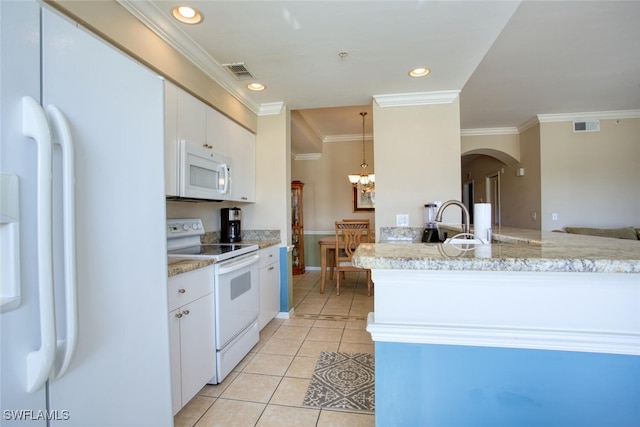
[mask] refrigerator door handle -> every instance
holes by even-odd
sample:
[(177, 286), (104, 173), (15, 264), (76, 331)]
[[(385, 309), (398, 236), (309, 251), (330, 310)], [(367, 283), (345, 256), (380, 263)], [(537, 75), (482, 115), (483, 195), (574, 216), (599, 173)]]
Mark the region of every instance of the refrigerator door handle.
[(52, 141), (51, 134), (45, 114), (39, 103), (30, 97), (22, 97), (22, 133), (36, 142), (37, 150), (37, 193), (36, 197), (37, 209), (37, 255), (40, 331), (40, 348), (27, 354), (27, 392), (35, 392), (44, 385), (48, 378), (52, 368), (55, 356), (56, 344), (53, 280), (52, 234)]
[(54, 136), (53, 141), (61, 147), (62, 155), (63, 218), (64, 271), (65, 309), (65, 319), (66, 331), (65, 338), (57, 340), (57, 354), (51, 378), (58, 379), (64, 375), (70, 364), (75, 352), (78, 334), (77, 297), (76, 272), (75, 208), (75, 171), (74, 148), (70, 125), (62, 112), (56, 106), (48, 105), (47, 112)]

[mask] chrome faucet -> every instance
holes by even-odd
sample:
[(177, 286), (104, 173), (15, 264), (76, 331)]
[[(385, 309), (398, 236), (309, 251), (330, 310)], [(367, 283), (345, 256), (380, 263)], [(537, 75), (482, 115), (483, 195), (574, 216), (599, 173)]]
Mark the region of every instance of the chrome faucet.
[(470, 233), (470, 217), (469, 212), (466, 206), (462, 203), (456, 200), (448, 200), (443, 203), (438, 210), (436, 214), (435, 221), (438, 222), (442, 222), (442, 215), (444, 211), (448, 206), (453, 205), (457, 205), (462, 209), (464, 216), (463, 233)]

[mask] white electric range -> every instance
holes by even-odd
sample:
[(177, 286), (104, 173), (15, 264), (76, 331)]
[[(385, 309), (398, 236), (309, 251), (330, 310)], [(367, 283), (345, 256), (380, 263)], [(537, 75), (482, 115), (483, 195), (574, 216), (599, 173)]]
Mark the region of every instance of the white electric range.
[(167, 219), (167, 246), (169, 258), (201, 258), (214, 259), (214, 305), (216, 361), (216, 377), (211, 379), (210, 383), (216, 384), (221, 382), (258, 342), (259, 334), (257, 321), (259, 312), (258, 264), (258, 245), (238, 243), (201, 244), (201, 238), (204, 234), (204, 228), (201, 219)]
[(201, 238), (204, 234), (204, 228), (201, 219), (195, 219), (167, 219), (167, 244), (168, 256), (172, 257), (193, 258), (209, 258), (214, 259), (218, 262), (224, 261), (235, 257), (257, 251), (259, 246), (255, 244), (230, 243), (201, 244)]

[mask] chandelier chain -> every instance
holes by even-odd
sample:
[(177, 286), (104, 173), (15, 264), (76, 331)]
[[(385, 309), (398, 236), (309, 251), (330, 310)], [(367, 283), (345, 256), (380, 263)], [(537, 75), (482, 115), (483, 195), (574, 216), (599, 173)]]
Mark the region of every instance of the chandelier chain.
[(365, 139), (365, 118), (368, 112), (360, 112), (362, 119), (362, 146), (363, 158), (361, 166), (361, 172), (356, 175), (349, 175), (348, 177), (353, 186), (357, 188), (361, 193), (368, 197), (373, 197), (375, 190), (375, 174), (369, 174), (367, 170), (368, 166), (366, 162)]

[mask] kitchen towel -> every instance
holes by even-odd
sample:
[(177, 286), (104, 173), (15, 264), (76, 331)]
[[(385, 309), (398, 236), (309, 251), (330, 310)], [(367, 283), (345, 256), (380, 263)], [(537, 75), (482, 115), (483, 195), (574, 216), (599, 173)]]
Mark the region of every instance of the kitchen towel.
[(474, 206), (474, 237), (480, 239), (485, 242), (491, 243), (491, 203), (475, 203)]

